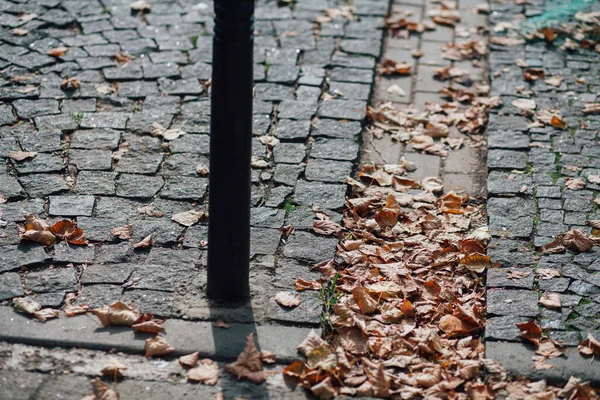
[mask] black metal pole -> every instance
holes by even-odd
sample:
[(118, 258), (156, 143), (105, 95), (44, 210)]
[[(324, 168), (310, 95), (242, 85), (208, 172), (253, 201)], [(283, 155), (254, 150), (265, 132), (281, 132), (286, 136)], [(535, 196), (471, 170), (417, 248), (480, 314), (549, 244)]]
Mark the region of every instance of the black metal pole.
[(209, 298), (233, 301), (243, 300), (249, 297), (250, 215), (252, 112), (254, 0), (214, 0), (215, 17), (211, 95), (211, 127), (210, 150), (208, 253), (208, 282), (207, 293)]

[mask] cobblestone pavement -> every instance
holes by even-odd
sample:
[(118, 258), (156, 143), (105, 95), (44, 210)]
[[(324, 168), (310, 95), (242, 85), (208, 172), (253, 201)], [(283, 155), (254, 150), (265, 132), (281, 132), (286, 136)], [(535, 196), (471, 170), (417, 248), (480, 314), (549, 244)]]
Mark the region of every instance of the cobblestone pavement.
[[(489, 197), (488, 208), (490, 230), (495, 238), (489, 247), (488, 254), (503, 267), (491, 270), (488, 276), (488, 320), (486, 332), (488, 354), (497, 355), (508, 352), (514, 353), (513, 370), (526, 369), (531, 365), (531, 353), (513, 346), (490, 344), (489, 341), (520, 342), (519, 331), (513, 323), (536, 319), (551, 338), (561, 340), (568, 346), (575, 346), (590, 332), (600, 337), (600, 251), (597, 246), (587, 253), (540, 254), (541, 247), (569, 229), (581, 229), (588, 234), (591, 230), (584, 222), (599, 218), (598, 206), (594, 203), (600, 187), (585, 178), (598, 173), (600, 168), (600, 148), (597, 137), (600, 121), (598, 115), (583, 115), (584, 103), (598, 102), (600, 53), (583, 49), (561, 50), (560, 43), (546, 44), (544, 40), (521, 45), (508, 47), (491, 45), (490, 61), (492, 94), (502, 96), (504, 106), (491, 116), (488, 124), (489, 146), (488, 161), (489, 175), (487, 185)], [(548, 127), (527, 128), (530, 123), (511, 102), (524, 95), (519, 90), (520, 85), (532, 91), (531, 97), (537, 104), (537, 110), (558, 109), (568, 126), (565, 130)], [(519, 15), (536, 16), (549, 7), (555, 7), (562, 2), (537, 0), (524, 5), (491, 3), (491, 26), (512, 21)], [(514, 63), (521, 58), (531, 67), (543, 68), (547, 77), (559, 76), (565, 79), (556, 88), (540, 80), (529, 84), (523, 78), (522, 68)], [(573, 362), (543, 373), (563, 380), (571, 374), (578, 355), (573, 353), (570, 358)], [(558, 293), (562, 308), (553, 310), (538, 305), (538, 298), (545, 293)], [(584, 190), (571, 190), (565, 187), (565, 177), (584, 177)], [(530, 273), (520, 279), (509, 279), (507, 274), (512, 271)], [(596, 367), (593, 378), (597, 383), (600, 379)], [(594, 6), (597, 12), (600, 8), (597, 1)], [(559, 274), (545, 274), (550, 270)]]
[[(207, 181), (202, 168), (208, 165), (210, 107), (207, 82), (211, 76), (213, 2), (195, 0), (151, 1), (151, 12), (141, 13), (131, 10), (131, 0), (0, 0), (0, 63), (2, 82), (0, 89), (0, 253), (0, 312), (8, 312), (12, 297), (30, 296), (45, 307), (60, 308), (67, 293), (78, 293), (76, 303), (100, 306), (120, 299), (131, 302), (142, 311), (172, 319), (213, 321), (219, 318), (252, 326), (268, 326), (273, 337), (296, 340), (288, 325), (318, 327), (320, 304), (314, 294), (301, 294), (302, 306), (290, 311), (282, 308), (272, 300), (276, 291), (292, 289), (295, 279), (316, 277), (306, 266), (333, 257), (337, 241), (312, 234), (313, 205), (339, 220), (347, 189), (343, 182), (358, 158), (360, 133), (381, 47), (383, 19), (389, 8), (388, 0), (354, 0), (354, 20), (348, 20), (344, 1), (304, 0), (294, 3), (258, 1), (256, 9), (254, 134), (253, 153), (260, 168), (253, 168), (252, 223), (251, 302), (233, 308), (211, 303), (204, 297), (207, 226), (205, 222), (186, 227), (170, 219), (175, 213), (206, 210)], [(66, 246), (62, 243), (49, 248), (19, 241), (18, 226), (29, 212), (49, 219), (74, 218), (90, 240), (90, 246)], [(29, 329), (23, 328), (29, 322), (16, 315), (0, 334), (5, 340), (38, 343), (48, 340), (57, 345), (81, 345), (102, 349), (112, 346), (112, 333), (103, 339), (76, 333), (67, 327), (78, 317)], [(36, 382), (41, 384), (33, 398), (49, 398), (45, 386), (60, 387), (66, 378), (15, 375), (4, 388)], [(186, 133), (171, 141), (150, 135), (154, 124)], [(132, 224), (132, 239), (122, 241), (110, 235), (110, 229)], [(144, 343), (131, 337), (113, 346), (132, 351)], [(149, 250), (134, 250), (132, 245), (151, 233), (153, 244)], [(280, 227), (293, 224), (298, 231), (286, 241), (280, 239)], [(35, 152), (35, 157), (20, 161), (8, 158), (11, 151)], [(69, 77), (81, 82), (77, 90), (62, 90), (61, 83)], [(69, 48), (64, 55), (52, 56), (47, 52), (62, 47)], [(195, 321), (180, 326), (182, 331), (193, 332)], [(235, 345), (228, 357), (240, 351), (244, 343), (238, 340)], [(340, 10), (326, 20), (325, 8)], [(205, 354), (220, 352), (217, 342)], [(286, 344), (295, 351), (296, 342)]]

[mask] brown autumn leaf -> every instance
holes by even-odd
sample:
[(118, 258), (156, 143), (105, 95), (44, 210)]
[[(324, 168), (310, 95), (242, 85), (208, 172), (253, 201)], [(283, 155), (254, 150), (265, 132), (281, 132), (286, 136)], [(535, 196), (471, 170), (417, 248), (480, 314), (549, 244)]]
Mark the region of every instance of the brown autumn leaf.
[(21, 28), (16, 28), (12, 30), (12, 34), (15, 36), (26, 36), (29, 32), (28, 30)]
[(120, 394), (114, 390), (109, 386), (103, 382), (98, 379), (91, 379), (91, 383), (94, 395), (96, 400), (120, 400)]
[(49, 55), (53, 57), (60, 57), (64, 56), (69, 49), (69, 48), (61, 46), (61, 47), (54, 48), (49, 50), (47, 53)]
[(393, 60), (389, 59), (384, 59), (382, 63), (378, 69), (379, 74), (383, 76), (396, 75), (409, 75), (412, 67), (410, 64), (403, 62), (397, 62)]
[(586, 252), (590, 251), (594, 244), (594, 242), (586, 236), (586, 234), (580, 229), (576, 229), (574, 230), (570, 230), (563, 235), (562, 240), (563, 245), (567, 248), (574, 251), (582, 252)]
[(226, 329), (230, 328), (230, 325), (227, 324), (220, 319), (216, 321), (213, 324), (214, 327), (223, 328), (221, 329)]
[(172, 215), (171, 220), (172, 220), (184, 226), (189, 227), (194, 225), (200, 221), (201, 219), (205, 218), (206, 214), (201, 211), (192, 210), (183, 212)]
[(266, 376), (262, 364), (259, 353), (254, 342), (254, 333), (250, 333), (246, 339), (246, 346), (235, 362), (224, 366), (225, 371), (237, 376), (238, 379), (246, 379), (255, 384), (260, 384), (266, 380)]
[(77, 305), (67, 304), (63, 309), (63, 311), (67, 317), (73, 317), (73, 316), (87, 313), (89, 310), (89, 306), (85, 304), (81, 305)]
[(195, 367), (198, 363), (199, 357), (199, 352), (195, 352), (188, 355), (183, 356), (179, 357), (178, 361), (179, 361), (180, 365), (191, 368)]
[(270, 351), (266, 350), (262, 350), (261, 352), (260, 350), (260, 358), (263, 363), (272, 364), (276, 363), (276, 354)]
[(421, 182), (421, 187), (425, 190), (430, 191), (434, 193), (441, 193), (443, 190), (443, 183), (441, 179), (437, 177), (425, 177)]
[(400, 207), (394, 195), (390, 194), (386, 197), (386, 205), (382, 208), (379, 211), (375, 216), (375, 220), (380, 227), (384, 228), (390, 228), (396, 225), (398, 218), (400, 214)]
[(133, 247), (134, 249), (147, 248), (151, 247), (152, 245), (152, 234), (151, 234), (147, 236), (139, 242), (134, 244)]
[(365, 288), (369, 294), (373, 297), (377, 299), (383, 298), (384, 299), (395, 298), (399, 297), (402, 292), (403, 288), (399, 285), (391, 281), (381, 281), (365, 285)]
[(59, 310), (46, 308), (47, 309), (42, 309), (35, 312), (32, 315), (36, 318), (41, 322), (46, 322), (46, 320), (51, 319), (58, 318), (59, 316)]
[(103, 326), (116, 325), (131, 326), (138, 322), (141, 315), (140, 312), (124, 304), (121, 300), (117, 300), (109, 306), (104, 306), (100, 308), (90, 310), (100, 321)]
[(158, 336), (154, 339), (150, 338), (146, 339), (145, 344), (145, 356), (148, 357), (165, 355), (171, 353), (176, 350), (162, 337)]
[(512, 101), (511, 104), (516, 107), (523, 110), (533, 110), (536, 108), (536, 104), (534, 100), (530, 99), (519, 98)]
[(497, 36), (491, 36), (490, 39), (490, 43), (502, 46), (515, 46), (520, 45), (525, 43), (524, 39), (518, 38), (512, 38)]
[(460, 196), (453, 192), (449, 192), (438, 200), (438, 206), (443, 214), (444, 213), (456, 214), (460, 214), (465, 213), (462, 206), (466, 200), (464, 196)]
[(519, 328), (521, 332), (521, 336), (533, 344), (537, 348), (539, 347), (541, 339), (542, 339), (543, 335), (542, 331), (538, 324), (534, 321), (530, 321), (523, 323), (516, 323), (515, 325)]
[(600, 103), (585, 103), (584, 106), (584, 111), (583, 109), (584, 114), (600, 114)]
[(490, 257), (483, 254), (475, 253), (473, 254), (467, 255), (461, 259), (460, 264), (464, 266), (470, 270), (474, 272), (481, 273), (486, 269), (490, 267), (491, 263)]
[(16, 161), (25, 161), (23, 160), (34, 158), (37, 154), (37, 152), (17, 151), (11, 151), (8, 153), (8, 157)]
[(439, 329), (446, 333), (450, 337), (451, 337), (469, 334), (471, 332), (478, 329), (478, 327), (467, 323), (453, 315), (443, 315), (438, 324)]
[(50, 245), (56, 241), (56, 238), (51, 232), (47, 231), (28, 230), (19, 234), (20, 239), (34, 242), (39, 243), (46, 246)]
[(116, 360), (112, 360), (108, 365), (103, 368), (100, 372), (106, 377), (113, 380), (121, 379), (124, 377), (122, 371), (127, 370), (127, 367)]
[(600, 343), (589, 331), (586, 339), (580, 342), (578, 346), (578, 350), (581, 354), (589, 356), (593, 355), (596, 356), (600, 356)]
[(550, 125), (555, 128), (560, 129), (566, 129), (567, 127), (567, 125), (565, 121), (560, 117), (556, 115), (553, 115), (550, 121)]
[(557, 293), (545, 292), (542, 296), (539, 301), (539, 305), (540, 304), (545, 307), (551, 309), (560, 309), (561, 307), (561, 303), (559, 294)]
[(567, 250), (566, 249), (566, 248), (562, 241), (563, 235), (559, 235), (551, 242), (547, 244), (542, 247), (542, 253), (547, 254), (554, 254), (561, 253)]
[(558, 390), (557, 394), (561, 399), (578, 400), (597, 400), (598, 396), (595, 390), (591, 388), (590, 382), (582, 382), (582, 380), (573, 376), (569, 378), (567, 383), (562, 390)]
[(279, 291), (275, 297), (275, 301), (280, 305), (286, 307), (297, 307), (301, 302), (300, 296), (296, 293), (285, 291)]
[(352, 289), (352, 296), (358, 305), (362, 313), (366, 315), (369, 315), (375, 312), (377, 309), (378, 302), (371, 296), (368, 293), (362, 286), (357, 286)]
[(151, 6), (147, 1), (143, 0), (136, 0), (138, 1), (133, 1), (130, 5), (131, 9), (135, 11), (145, 12), (149, 12), (151, 10)]
[(216, 363), (209, 359), (203, 359), (197, 367), (193, 368), (188, 371), (187, 377), (189, 381), (202, 383), (213, 386), (218, 382), (220, 372), (219, 367)]
[(297, 347), (298, 352), (307, 356), (313, 350), (321, 346), (325, 341), (318, 335), (314, 329), (312, 329), (307, 336)]
[(77, 78), (69, 77), (62, 81), (62, 82), (60, 86), (63, 91), (73, 91), (77, 90), (80, 86), (80, 82)]
[(564, 79), (563, 77), (559, 76), (554, 76), (544, 80), (544, 83), (554, 87), (559, 87), (562, 83)]
[(41, 305), (33, 300), (26, 298), (14, 298), (13, 301), (13, 306), (14, 310), (23, 312), (27, 314), (33, 314), (41, 309)]
[(328, 220), (315, 220), (313, 223), (313, 231), (318, 234), (325, 235), (331, 235), (339, 232), (344, 229), (338, 224), (331, 220), (327, 219)]
[(126, 63), (135, 59), (135, 57), (127, 53), (123, 53), (120, 51), (119, 51), (115, 54), (114, 59), (119, 63)]
[(527, 68), (523, 71), (523, 75), (526, 81), (532, 82), (541, 79), (545, 78), (545, 72), (543, 68)]
[(585, 188), (585, 183), (583, 179), (584, 178), (565, 178), (565, 187), (571, 190), (581, 190)]
[(298, 278), (295, 282), (295, 287), (297, 291), (310, 290), (319, 290), (321, 289), (322, 285), (319, 281), (313, 280), (309, 281), (301, 278)]
[(133, 225), (129, 224), (124, 226), (111, 229), (110, 234), (113, 236), (118, 238), (122, 240), (127, 240), (131, 238), (132, 230), (132, 226)]
[(33, 214), (29, 214), (26, 216), (25, 225), (25, 230), (31, 230), (42, 231), (49, 230), (50, 226), (47, 221), (44, 220), (38, 217), (37, 215)]
[(160, 333), (164, 331), (164, 325), (163, 327), (164, 320), (159, 320), (153, 319), (153, 320), (137, 323), (131, 326), (133, 329), (140, 332), (155, 333)]

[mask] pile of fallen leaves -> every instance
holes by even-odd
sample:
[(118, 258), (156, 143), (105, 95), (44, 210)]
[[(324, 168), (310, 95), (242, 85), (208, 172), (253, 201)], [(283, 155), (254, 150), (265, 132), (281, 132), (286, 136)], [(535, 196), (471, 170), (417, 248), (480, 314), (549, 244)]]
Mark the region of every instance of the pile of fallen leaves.
[(58, 239), (64, 239), (68, 244), (79, 245), (87, 245), (88, 243), (85, 237), (83, 230), (77, 226), (75, 222), (68, 220), (61, 220), (51, 225), (46, 221), (38, 217), (34, 214), (27, 215), (24, 228), (20, 227), (21, 231), (19, 235), (22, 240), (33, 241), (47, 246), (52, 244)]
[[(296, 361), (284, 369), (283, 375), (309, 390), (320, 399), (329, 399), (338, 395), (372, 396), (386, 398), (464, 398), (493, 399), (503, 389), (515, 398), (554, 398), (560, 389), (546, 386), (544, 381), (531, 383), (523, 379), (513, 381), (499, 365), (484, 358), (480, 337), (485, 325), (485, 270), (492, 265), (486, 253), (486, 245), (490, 239), (482, 206), (472, 199), (451, 192), (444, 194), (442, 182), (437, 178), (426, 178), (420, 183), (405, 177), (401, 166), (375, 167), (368, 164), (360, 173), (361, 182), (348, 178), (354, 192), (347, 201), (343, 224), (338, 225), (322, 212), (317, 212), (313, 230), (320, 235), (337, 235), (340, 240), (335, 258), (315, 265), (312, 269), (321, 271), (325, 278), (313, 281), (297, 280), (296, 290), (320, 290), (321, 294), (329, 292), (331, 297), (324, 299), (323, 315), (325, 338), (313, 332), (297, 348), (307, 359)], [(520, 323), (524, 338), (537, 345), (536, 364), (543, 367), (547, 359), (562, 355), (563, 347), (543, 336), (536, 323)], [(572, 398), (594, 398), (594, 391), (586, 384), (574, 379), (565, 389)], [(580, 345), (585, 355), (597, 354), (598, 343), (592, 336)]]
[[(314, 266), (336, 284), (337, 300), (325, 314), (335, 333), (325, 341), (313, 332), (297, 349), (306, 356), (306, 361), (296, 361), (283, 372), (324, 400), (340, 394), (367, 396), (413, 398), (423, 396), (445, 396), (451, 391), (477, 391), (484, 384), (476, 379), (482, 371), (482, 345), (478, 338), (484, 326), (485, 304), (485, 285), (481, 273), (491, 264), (484, 247), (489, 239), (481, 206), (471, 202), (468, 196), (460, 196), (452, 192), (442, 196), (442, 182), (437, 178), (429, 178), (420, 183), (401, 176), (399, 169), (368, 166), (359, 173), (362, 179), (377, 184), (370, 187), (351, 179), (354, 193), (348, 200), (343, 226), (337, 225), (322, 215), (315, 223), (315, 232), (336, 235), (341, 238), (335, 259)], [(328, 283), (316, 282), (314, 288)]]
[[(441, 156), (448, 156), (448, 149), (457, 149), (461, 147), (464, 141), (463, 137), (457, 136), (451, 136), (451, 129), (455, 128), (468, 136), (467, 141), (471, 146), (476, 147), (484, 144), (482, 135), (487, 123), (490, 110), (501, 105), (500, 97), (483, 97), (489, 87), (476, 87), (475, 92), (458, 89), (446, 88), (441, 93), (457, 101), (440, 104), (432, 102), (425, 102), (425, 111), (409, 108), (399, 109), (389, 102), (382, 103), (375, 107), (367, 107), (367, 117), (373, 122), (369, 129), (374, 137), (380, 137), (385, 133), (390, 133), (393, 140), (409, 143), (413, 149)], [(471, 103), (467, 109), (461, 108), (459, 102), (466, 102)], [(446, 74), (461, 72), (453, 71)]]

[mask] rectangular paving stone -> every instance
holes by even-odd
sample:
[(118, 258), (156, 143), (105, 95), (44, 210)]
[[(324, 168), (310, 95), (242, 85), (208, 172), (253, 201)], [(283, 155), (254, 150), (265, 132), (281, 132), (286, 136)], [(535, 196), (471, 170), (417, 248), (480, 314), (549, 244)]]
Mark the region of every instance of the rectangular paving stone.
[(61, 172), (64, 168), (64, 163), (62, 158), (58, 154), (38, 153), (34, 158), (25, 160), (20, 162), (12, 160), (13, 165), (19, 174), (38, 173), (44, 173)]
[(289, 237), (283, 248), (283, 253), (284, 257), (316, 263), (322, 261), (331, 259), (334, 255), (337, 244), (337, 238), (318, 236), (312, 233), (299, 231), (297, 231)]
[(489, 223), (490, 229), (494, 236), (499, 236), (506, 234), (510, 237), (521, 237), (526, 238), (530, 237), (533, 231), (533, 225), (536, 212), (536, 207), (533, 201), (529, 199), (515, 198), (491, 198), (488, 202), (488, 207)]
[(91, 246), (72, 245), (68, 245), (63, 241), (62, 241), (54, 246), (55, 252), (53, 259), (54, 262), (67, 263), (75, 263), (80, 264), (87, 263), (91, 262), (94, 258), (94, 247), (90, 245)]
[(293, 199), (296, 204), (307, 206), (317, 206), (321, 208), (336, 209), (343, 207), (345, 201), (346, 185), (328, 184), (317, 182), (308, 182), (300, 179), (297, 184)]
[(327, 160), (314, 159), (310, 158), (307, 163), (305, 174), (306, 180), (311, 181), (318, 181), (332, 183), (345, 183), (346, 178), (350, 176), (352, 172), (353, 164), (349, 162), (342, 162)]
[[(62, 175), (54, 174), (30, 174), (30, 175), (19, 176), (19, 181), (27, 192), (32, 197), (43, 197), (49, 195), (68, 191), (69, 187)], [(2, 187), (2, 175), (0, 175), (0, 187)]]
[(94, 113), (83, 113), (83, 118), (80, 124), (81, 128), (102, 128), (121, 129), (125, 129), (127, 121), (130, 117), (130, 113), (124, 112), (98, 112)]
[(94, 196), (84, 195), (80, 195), (78, 196), (49, 196), (49, 214), (51, 215), (67, 217), (86, 216), (91, 216), (93, 211), (95, 199)]
[(134, 153), (128, 152), (120, 158), (115, 168), (116, 172), (122, 172), (136, 174), (153, 174), (157, 173), (164, 156), (163, 154), (150, 154)]
[(350, 161), (355, 160), (358, 156), (359, 147), (357, 142), (348, 140), (320, 138), (313, 142), (310, 154), (311, 157), (315, 158), (335, 160)]
[(527, 165), (527, 153), (518, 151), (508, 150), (489, 150), (488, 155), (488, 164), (489, 168), (506, 169), (525, 169)]
[(19, 297), (24, 296), (24, 292), (19, 274), (15, 272), (10, 272), (8, 273), (0, 274), (0, 300), (6, 300), (11, 299), (15, 297)]
[(326, 119), (319, 119), (315, 123), (311, 132), (311, 135), (315, 137), (326, 137), (356, 140), (362, 129), (360, 123), (356, 121), (341, 121)]
[(75, 187), (74, 186), (74, 191), (80, 194), (103, 195), (111, 195), (115, 194), (115, 180), (118, 174), (116, 172), (94, 171), (80, 171), (77, 176)]
[(74, 269), (71, 267), (67, 267), (63, 268), (57, 268), (27, 273), (24, 278), (24, 286), (26, 290), (36, 293), (58, 292), (65, 291), (72, 291), (76, 290), (77, 282)]
[(108, 171), (112, 169), (112, 152), (109, 150), (84, 150), (74, 149), (69, 151), (69, 162), (77, 167), (78, 170), (101, 170)]
[(18, 199), (24, 197), (25, 193), (19, 182), (15, 177), (1, 173), (0, 174), (0, 193), (7, 199)]
[(205, 193), (208, 183), (208, 179), (204, 178), (187, 176), (187, 177), (168, 177), (160, 193), (160, 197), (175, 200), (186, 200), (197, 201), (201, 200)]
[(487, 293), (487, 314), (491, 315), (529, 317), (533, 318), (537, 317), (539, 310), (537, 303), (538, 299), (537, 292), (528, 290), (515, 290), (489, 289)]
[(117, 181), (117, 186), (116, 191), (117, 195), (122, 197), (145, 198), (151, 198), (157, 194), (164, 184), (164, 179), (160, 176), (148, 176), (129, 174), (121, 174)]
[(112, 129), (90, 129), (88, 130), (79, 130), (73, 133), (70, 145), (71, 148), (89, 149), (102, 149), (117, 150), (121, 136), (120, 132)]
[(319, 105), (318, 116), (320, 117), (336, 119), (341, 119), (362, 121), (364, 119), (366, 111), (366, 102), (354, 100), (341, 100), (333, 99), (331, 100), (324, 101)]

